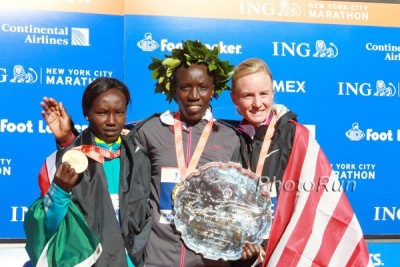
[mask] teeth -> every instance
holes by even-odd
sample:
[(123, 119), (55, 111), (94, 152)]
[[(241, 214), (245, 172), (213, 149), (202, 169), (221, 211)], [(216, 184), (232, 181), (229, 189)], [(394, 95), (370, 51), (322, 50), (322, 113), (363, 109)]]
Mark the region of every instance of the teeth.
[(188, 109), (198, 109), (202, 107), (199, 106), (189, 106)]

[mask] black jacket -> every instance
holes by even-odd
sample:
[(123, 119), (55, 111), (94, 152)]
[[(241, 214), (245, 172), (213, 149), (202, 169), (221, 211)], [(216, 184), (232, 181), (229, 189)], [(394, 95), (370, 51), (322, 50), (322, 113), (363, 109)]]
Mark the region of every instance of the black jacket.
[[(270, 182), (282, 181), (282, 178), (287, 165), (292, 148), (295, 131), (295, 125), (289, 121), (297, 121), (295, 113), (289, 111), (282, 116), (276, 121), (275, 129), (268, 152), (268, 154), (264, 162), (262, 173), (262, 181), (265, 182), (269, 181)], [(252, 171), (255, 172), (256, 170), (261, 148), (268, 126), (260, 126), (257, 130), (253, 139), (244, 133), (243, 132), (243, 137), (249, 152), (246, 166), (249, 164)]]
[[(126, 266), (126, 260), (125, 249), (136, 266), (144, 266), (144, 251), (151, 229), (151, 216), (148, 202), (150, 187), (150, 164), (147, 158), (141, 150), (136, 150), (136, 146), (128, 139), (122, 136), (121, 153), (121, 164), (119, 188), (120, 224), (118, 223), (107, 187), (107, 182), (104, 171), (103, 166), (95, 161), (89, 158), (89, 164), (87, 169), (79, 178), (77, 185), (73, 189), (72, 200), (80, 209), (87, 223), (102, 245), (103, 251), (100, 257), (96, 262), (95, 266)], [(95, 145), (93, 134), (87, 129), (73, 141), (73, 143), (66, 148), (57, 152), (57, 166), (59, 165), (63, 154), (71, 148), (85, 144), (88, 145)]]

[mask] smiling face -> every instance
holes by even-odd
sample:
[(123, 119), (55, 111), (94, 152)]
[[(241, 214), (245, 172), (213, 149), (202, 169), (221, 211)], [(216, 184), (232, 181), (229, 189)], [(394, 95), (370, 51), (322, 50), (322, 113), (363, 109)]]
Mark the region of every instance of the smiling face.
[(214, 83), (214, 78), (208, 74), (208, 69), (206, 65), (202, 64), (193, 64), (187, 68), (181, 65), (177, 70), (176, 69), (174, 86), (175, 92), (175, 98), (178, 104), (182, 119), (187, 122), (195, 123), (201, 120), (209, 106), (210, 101), (214, 93), (213, 85)]
[(240, 78), (235, 82), (235, 87), (231, 94), (232, 100), (237, 107), (242, 116), (253, 126), (257, 129), (266, 120), (272, 110), (274, 95), (273, 90), (273, 86), (271, 78), (268, 74), (262, 71), (257, 72)]
[(114, 88), (106, 91), (97, 96), (94, 100), (92, 104), (85, 115), (87, 115), (89, 119), (89, 127), (96, 137), (108, 143), (111, 143), (116, 141), (120, 135), (125, 123), (126, 119), (126, 98), (124, 94), (120, 91)]

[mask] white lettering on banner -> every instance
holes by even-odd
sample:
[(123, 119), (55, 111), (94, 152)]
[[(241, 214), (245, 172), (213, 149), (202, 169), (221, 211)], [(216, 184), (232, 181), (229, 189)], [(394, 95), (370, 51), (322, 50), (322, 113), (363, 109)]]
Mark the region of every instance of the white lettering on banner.
[(291, 43), (285, 42), (272, 42), (273, 46), (273, 56), (299, 56), (305, 58), (311, 56), (317, 58), (336, 58), (339, 53), (339, 49), (334, 43), (330, 42), (329, 43), (321, 39), (315, 41), (313, 53), (311, 53), (311, 44), (303, 42), (302, 43), (290, 42)]
[(300, 16), (303, 10), (300, 4), (295, 1), (280, 1), (279, 5), (272, 3), (264, 1), (240, 1), (240, 13), (246, 15), (250, 15), (252, 16), (257, 15), (276, 16), (274, 15), (287, 17), (288, 16)]
[(11, 171), (12, 169), (10, 165), (11, 165), (11, 160), (13, 159), (1, 158), (0, 159), (0, 176), (11, 176)]
[[(204, 44), (207, 48), (212, 49), (217, 46), (221, 47), (220, 48), (220, 53), (223, 54), (241, 54), (242, 45), (225, 44), (221, 40), (218, 44), (214, 44), (212, 45), (208, 44)], [(165, 51), (166, 50), (170, 52), (172, 51), (172, 49), (178, 48), (182, 48), (182, 43), (174, 43), (170, 42), (166, 39), (162, 39), (161, 42), (161, 51)]]
[(397, 82), (397, 87), (395, 82), (386, 82), (383, 80), (378, 80), (375, 82), (375, 86), (373, 89), (372, 83), (366, 82), (361, 83), (357, 82), (349, 83), (351, 82), (338, 82), (338, 95), (347, 96), (352, 95), (359, 96), (357, 95), (364, 96), (390, 97), (399, 96), (400, 90), (400, 83)]
[(46, 74), (54, 74), (63, 75), (65, 71), (65, 69), (61, 68), (63, 69), (57, 68), (46, 68)]
[(286, 52), (292, 56), (309, 57), (310, 55), (310, 45), (307, 43), (300, 43), (298, 44), (294, 42), (292, 42), (289, 44), (285, 42), (272, 42), (273, 44), (273, 56), (286, 56)]
[(7, 164), (5, 165), (10, 165), (11, 164), (11, 160), (13, 159), (1, 158), (0, 159), (0, 164), (2, 165)]
[(365, 171), (333, 171), (336, 176), (340, 179), (359, 179), (366, 180), (375, 179), (375, 172)]
[[(353, 122), (351, 129), (347, 130), (345, 134), (351, 141), (359, 141), (363, 139), (365, 137), (367, 142), (368, 141), (381, 141), (385, 142), (400, 141), (400, 129), (394, 130), (388, 129), (390, 130), (382, 131), (375, 131), (371, 128), (367, 128), (364, 133), (359, 127), (359, 125), (356, 121), (354, 124)], [(397, 137), (395, 138), (393, 133), (397, 133)]]
[[(45, 84), (55, 85), (78, 86), (86, 86), (98, 77), (112, 77), (114, 72), (110, 70), (98, 70), (76, 69), (52, 68), (46, 68), (45, 72), (47, 75), (45, 78)], [(64, 74), (69, 75), (64, 77)], [(93, 77), (91, 76), (93, 72)]]
[(99, 77), (112, 77), (113, 72), (112, 71), (100, 70), (95, 70), (94, 72), (94, 76)]
[(23, 222), (25, 218), (25, 214), (27, 213), (28, 209), (28, 207), (20, 206), (12, 206), (11, 209), (11, 222)]
[(6, 167), (8, 166), (0, 166), (0, 176), (11, 176), (11, 170), (12, 170), (10, 166)]
[[(10, 123), (8, 119), (1, 119), (0, 122), (0, 132), (19, 133), (34, 133), (34, 126), (31, 120), (29, 120), (25, 123), (17, 123), (11, 122)], [(37, 128), (37, 132), (41, 134), (48, 133), (52, 133), (46, 122), (42, 120), (39, 120), (38, 123)], [(75, 124), (74, 126), (78, 132), (81, 132), (87, 128), (88, 128), (88, 124)], [(0, 159), (0, 164), (4, 164), (4, 159)]]
[(318, 10), (309, 10), (308, 15), (309, 18), (329, 19), (342, 20), (344, 19), (347, 20), (364, 21), (368, 21), (370, 15), (366, 12), (345, 11), (340, 11), (322, 10), (316, 11)]
[(365, 47), (367, 51), (376, 52), (383, 52), (385, 53), (384, 60), (391, 61), (400, 61), (400, 46), (398, 45), (392, 45), (391, 43), (385, 44), (380, 44), (366, 43)]
[(0, 68), (0, 83), (6, 82), (7, 78), (7, 74), (6, 74), (7, 72), (5, 68)]
[(273, 83), (273, 87), (275, 92), (279, 92), (296, 93), (306, 93), (305, 86), (306, 81), (275, 81), (274, 79)]
[(275, 13), (275, 8), (273, 3), (261, 2), (259, 1), (255, 3), (252, 1), (240, 1), (240, 14), (251, 15), (255, 14), (259, 15), (264, 14), (262, 15), (273, 16)]
[(375, 167), (376, 169), (376, 164), (366, 163), (361, 163), (357, 164), (353, 163), (334, 163), (336, 164), (331, 164), (334, 173), (339, 179), (343, 179), (366, 180), (372, 180), (376, 178)]
[(366, 132), (366, 140), (379, 141), (377, 140), (384, 141), (393, 141), (393, 135), (392, 130), (388, 130), (387, 132), (374, 132), (373, 129), (367, 129)]
[(26, 43), (35, 44), (42, 44), (61, 45), (67, 45), (69, 44), (68, 39), (58, 38), (50, 37), (46, 35), (38, 36), (34, 35), (27, 35), (24, 42)]
[(7, 119), (1, 119), (0, 122), (0, 132), (8, 132), (12, 133), (14, 132), (25, 133), (23, 132), (33, 133), (33, 126), (32, 121), (29, 120), (25, 123), (20, 122), (20, 123), (9, 122)]
[[(45, 121), (41, 120), (39, 120), (38, 123), (38, 132), (41, 133), (52, 133), (49, 127)], [(87, 128), (88, 128), (88, 125), (83, 124), (85, 125), (74, 124), (75, 129), (79, 132), (81, 132)]]
[(389, 43), (387, 44), (379, 44), (367, 43), (365, 47), (366, 47), (366, 50), (371, 51), (375, 51), (392, 52), (400, 52), (400, 46), (398, 45), (393, 45)]
[(36, 27), (30, 24), (31, 25), (25, 25), (21, 26), (15, 25), (11, 25), (7, 23), (3, 23), (1, 27), (2, 31), (5, 32), (21, 33), (38, 34), (59, 35), (67, 35), (69, 34), (68, 27)]
[(310, 19), (320, 18), (320, 19), (343, 20), (366, 21), (369, 19), (368, 6), (359, 4), (331, 3), (326, 4), (322, 3), (308, 3), (308, 5), (304, 5), (302, 1), (276, 1), (277, 3), (271, 3), (271, 1), (240, 1), (239, 6), (240, 14), (252, 16), (281, 16), (283, 17), (306, 16)]
[(384, 221), (389, 220), (393, 221), (398, 220), (400, 221), (400, 209), (397, 207), (386, 207), (382, 206), (384, 207), (374, 207), (375, 210), (375, 214), (374, 221)]
[(68, 69), (68, 71), (69, 75), (73, 75), (78, 76), (76, 75), (85, 76), (90, 76), (90, 70), (86, 70), (72, 69)]
[(61, 76), (46, 76), (46, 84), (56, 85), (60, 85), (79, 86), (86, 86), (92, 82), (96, 78), (81, 77)]
[(384, 264), (381, 259), (381, 253), (376, 253), (374, 254), (369, 254), (370, 256), (370, 258), (374, 266), (384, 266)]

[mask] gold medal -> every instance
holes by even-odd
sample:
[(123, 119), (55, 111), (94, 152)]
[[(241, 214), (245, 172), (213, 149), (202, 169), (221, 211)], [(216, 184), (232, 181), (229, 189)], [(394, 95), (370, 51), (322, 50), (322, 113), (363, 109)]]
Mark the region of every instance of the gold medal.
[(85, 171), (88, 165), (88, 160), (86, 156), (83, 152), (76, 150), (69, 150), (64, 154), (62, 158), (62, 162), (68, 162), (75, 171), (77, 173), (81, 173)]

